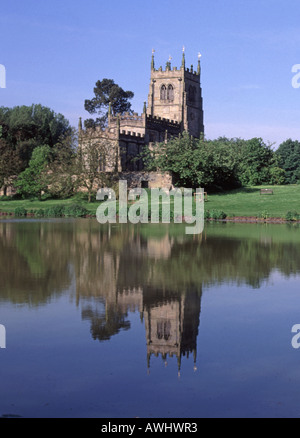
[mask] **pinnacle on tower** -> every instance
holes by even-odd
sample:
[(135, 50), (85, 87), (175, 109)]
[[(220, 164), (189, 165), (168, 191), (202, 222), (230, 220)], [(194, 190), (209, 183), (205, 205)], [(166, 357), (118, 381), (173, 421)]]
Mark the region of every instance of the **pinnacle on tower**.
[(155, 51), (156, 50), (152, 49), (152, 55), (151, 66), (151, 70), (154, 70), (155, 69), (154, 56)]
[(200, 75), (201, 71), (200, 61), (201, 55), (200, 51), (198, 54), (198, 62), (197, 75)]
[(169, 57), (167, 64), (166, 62), (166, 68), (167, 70), (171, 70), (171, 62), (172, 58), (170, 54)]
[(78, 130), (78, 131), (82, 131), (82, 119), (83, 118), (79, 117)]
[(184, 69), (185, 69), (185, 48), (183, 45), (183, 48), (182, 52), (183, 50), (182, 61), (181, 68)]

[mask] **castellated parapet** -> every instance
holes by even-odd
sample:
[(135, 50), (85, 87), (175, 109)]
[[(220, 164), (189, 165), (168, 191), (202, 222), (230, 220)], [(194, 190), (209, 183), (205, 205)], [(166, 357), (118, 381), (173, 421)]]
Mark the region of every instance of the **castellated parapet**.
[(164, 71), (161, 66), (159, 69), (155, 69), (154, 58), (154, 54), (152, 55), (150, 87), (149, 88), (147, 114), (164, 118), (176, 121), (181, 124), (181, 132), (186, 131), (196, 138), (200, 138), (204, 133), (203, 110), (203, 106), (202, 93), (200, 80), (201, 74), (200, 55), (199, 53), (197, 71), (195, 71), (192, 65), (190, 69), (185, 67), (185, 51), (183, 51), (182, 62), (180, 70), (175, 67), (172, 70), (170, 59), (167, 63)]

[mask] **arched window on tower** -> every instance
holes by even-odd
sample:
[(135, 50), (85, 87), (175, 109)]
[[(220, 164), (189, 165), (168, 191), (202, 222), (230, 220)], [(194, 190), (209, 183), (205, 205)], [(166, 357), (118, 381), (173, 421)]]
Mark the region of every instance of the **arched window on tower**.
[(106, 167), (106, 159), (105, 155), (101, 154), (99, 160), (99, 171), (105, 171)]
[(188, 98), (190, 102), (195, 102), (196, 94), (196, 88), (194, 86), (190, 86), (189, 89), (188, 94)]
[(171, 84), (168, 86), (167, 95), (167, 100), (169, 101), (173, 101), (174, 99), (174, 89), (172, 85)]
[(157, 331), (156, 335), (157, 339), (162, 340), (163, 338), (166, 342), (167, 341), (171, 338), (171, 322), (167, 320), (165, 321), (162, 320), (157, 322)]
[(160, 92), (160, 99), (162, 100), (166, 100), (167, 98), (167, 90), (165, 85), (162, 85)]

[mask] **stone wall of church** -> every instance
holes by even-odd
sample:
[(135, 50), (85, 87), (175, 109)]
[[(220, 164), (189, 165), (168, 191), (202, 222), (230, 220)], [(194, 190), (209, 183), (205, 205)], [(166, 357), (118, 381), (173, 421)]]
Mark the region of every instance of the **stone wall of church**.
[(118, 175), (120, 180), (126, 180), (129, 188), (165, 188), (169, 191), (173, 186), (173, 180), (172, 175), (168, 172), (155, 172), (139, 171), (134, 172), (122, 172)]

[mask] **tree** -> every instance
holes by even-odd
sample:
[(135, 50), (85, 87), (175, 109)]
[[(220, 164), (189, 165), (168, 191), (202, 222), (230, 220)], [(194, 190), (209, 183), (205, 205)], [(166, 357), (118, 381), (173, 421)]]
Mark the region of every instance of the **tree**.
[(259, 138), (254, 138), (249, 140), (221, 138), (215, 140), (195, 139), (185, 132), (181, 137), (170, 139), (167, 143), (158, 144), (147, 150), (143, 158), (148, 170), (157, 170), (168, 171), (173, 174), (176, 185), (193, 188), (202, 187), (210, 191), (234, 189), (242, 185), (282, 184), (284, 172), (280, 167), (274, 151)]
[(152, 150), (145, 151), (144, 161), (148, 170), (158, 169), (171, 172), (174, 177), (175, 185), (184, 187), (197, 188), (201, 187), (207, 190), (230, 189), (239, 185), (236, 174), (237, 164), (236, 155), (232, 146), (221, 140), (210, 141), (192, 138), (188, 133), (184, 132), (179, 138), (174, 138), (166, 143), (155, 145)]
[(276, 155), (278, 158), (278, 162), (280, 167), (285, 170), (285, 183), (290, 184), (300, 183), (300, 142), (296, 140), (289, 139), (284, 142), (280, 144), (280, 145), (276, 151)]
[(19, 172), (23, 171), (28, 166), (33, 150), (40, 145), (47, 144), (51, 149), (64, 137), (70, 134), (71, 127), (69, 123), (62, 114), (57, 114), (49, 108), (41, 105), (33, 105), (29, 106), (17, 106), (12, 108), (0, 107), (0, 124), (2, 127), (2, 137), (12, 149), (16, 151), (20, 161), (20, 168)]
[(95, 193), (100, 187), (112, 187), (114, 184), (114, 178), (117, 171), (117, 156), (115, 153), (117, 145), (117, 142), (110, 143), (106, 138), (94, 141), (92, 135), (88, 137), (87, 134), (81, 143), (77, 151), (74, 170), (74, 175), (76, 175), (77, 187), (86, 189), (88, 196), (88, 202), (91, 202), (93, 193)]
[(272, 149), (272, 145), (266, 145), (261, 138), (253, 138), (249, 140), (236, 139), (236, 149), (238, 156), (239, 163), (238, 176), (243, 186), (248, 185), (270, 184), (270, 168), (277, 164), (275, 158), (275, 154)]
[(285, 184), (286, 173), (283, 169), (278, 166), (275, 165), (270, 168), (270, 176), (269, 183), (272, 185), (280, 185)]
[(17, 175), (20, 169), (20, 165), (21, 165), (19, 156), (15, 149), (8, 144), (4, 139), (0, 138), (0, 188), (4, 186), (4, 193), (6, 190), (6, 186), (10, 184), (9, 180), (11, 176)]
[(34, 149), (29, 165), (19, 176), (15, 184), (18, 192), (20, 194), (24, 197), (38, 197), (40, 200), (42, 192), (47, 190), (48, 185), (47, 174), (46, 168), (49, 160), (50, 152), (50, 148), (47, 144)]
[(61, 138), (59, 141), (51, 150), (47, 167), (48, 169), (48, 190), (51, 196), (55, 198), (66, 198), (74, 194), (76, 190), (76, 177), (74, 177), (76, 170), (76, 157), (78, 138), (76, 130), (72, 129), (69, 135)]
[(134, 93), (131, 91), (125, 91), (111, 79), (104, 78), (102, 81), (98, 80), (95, 85), (93, 98), (89, 100), (85, 100), (85, 105), (84, 103), (85, 110), (92, 114), (98, 114), (97, 120), (91, 119), (87, 119), (85, 122), (85, 127), (101, 126), (103, 129), (107, 123), (109, 105), (111, 105), (111, 109), (113, 114), (128, 112), (132, 112), (129, 100), (134, 97)]

